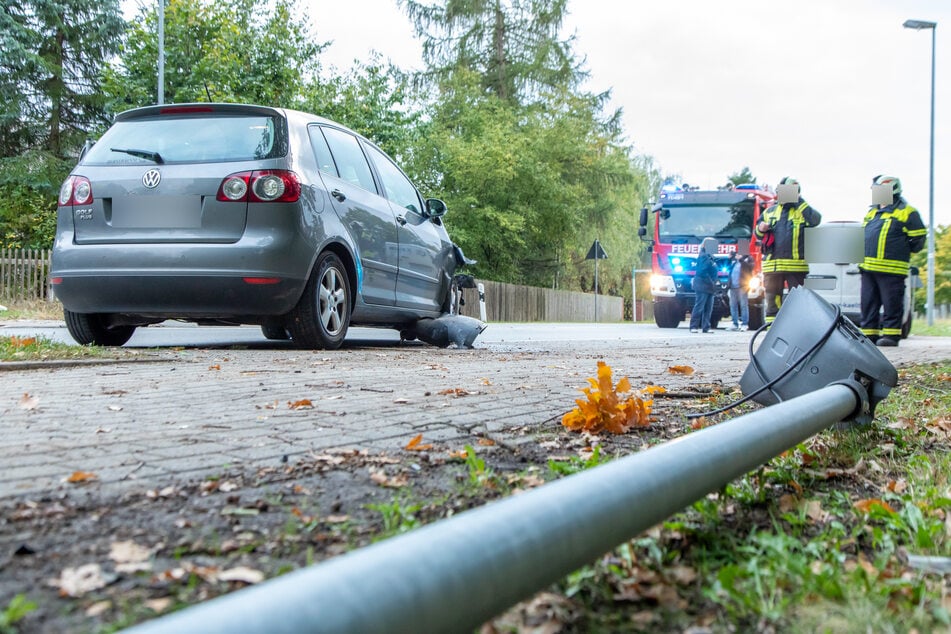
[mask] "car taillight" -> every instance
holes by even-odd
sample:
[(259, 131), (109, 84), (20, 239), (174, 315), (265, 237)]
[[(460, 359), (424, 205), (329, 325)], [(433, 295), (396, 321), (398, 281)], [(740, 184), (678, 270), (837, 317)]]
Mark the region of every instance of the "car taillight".
[(91, 185), (88, 179), (84, 177), (70, 175), (64, 182), (59, 193), (58, 202), (60, 206), (87, 205), (93, 203), (93, 197)]
[(257, 170), (232, 174), (222, 181), (216, 199), (222, 202), (295, 202), (299, 199), (301, 187), (299, 179), (295, 173), (287, 170)]

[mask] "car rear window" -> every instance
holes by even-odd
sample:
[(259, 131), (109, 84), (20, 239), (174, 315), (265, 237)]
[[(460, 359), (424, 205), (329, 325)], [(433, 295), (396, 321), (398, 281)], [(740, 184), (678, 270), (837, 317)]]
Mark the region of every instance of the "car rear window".
[(87, 165), (143, 165), (147, 164), (240, 161), (274, 158), (282, 156), (287, 152), (283, 129), (277, 117), (257, 115), (192, 115), (188, 116), (167, 116), (135, 118), (116, 122), (89, 151), (82, 162)]

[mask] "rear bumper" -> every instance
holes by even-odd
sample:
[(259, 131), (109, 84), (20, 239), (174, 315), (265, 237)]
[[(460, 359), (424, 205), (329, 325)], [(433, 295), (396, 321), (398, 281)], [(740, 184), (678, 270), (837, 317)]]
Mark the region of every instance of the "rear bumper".
[(138, 315), (149, 318), (220, 319), (254, 316), (273, 316), (285, 314), (295, 306), (307, 280), (282, 278), (276, 283), (249, 283), (240, 276), (177, 275), (64, 275), (54, 273), (51, 277), (58, 282), (53, 284), (54, 294), (69, 311), (81, 313), (112, 313)]
[[(54, 292), (67, 310), (82, 313), (113, 313), (148, 316), (156, 318), (224, 318), (238, 316), (270, 316), (284, 314), (295, 306), (304, 290), (315, 250), (302, 240), (282, 240), (260, 236), (256, 239), (244, 239), (232, 244), (143, 244), (75, 245), (70, 232), (64, 232), (57, 236), (50, 275)], [(250, 283), (244, 278), (271, 279), (276, 283)]]

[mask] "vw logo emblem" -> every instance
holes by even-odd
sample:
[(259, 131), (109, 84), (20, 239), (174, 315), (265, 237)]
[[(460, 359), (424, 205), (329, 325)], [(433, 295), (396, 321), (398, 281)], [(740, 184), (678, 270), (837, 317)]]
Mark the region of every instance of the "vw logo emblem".
[(142, 182), (144, 186), (151, 189), (157, 187), (161, 180), (161, 172), (157, 169), (150, 169), (142, 176)]

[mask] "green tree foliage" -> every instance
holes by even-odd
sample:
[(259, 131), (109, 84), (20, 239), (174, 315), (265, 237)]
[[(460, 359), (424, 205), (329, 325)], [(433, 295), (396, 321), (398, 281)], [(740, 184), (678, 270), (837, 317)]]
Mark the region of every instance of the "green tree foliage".
[[(292, 18), (299, 13), (293, 0), (221, 0), (217, 2), (198, 0), (168, 0), (165, 10), (165, 68), (164, 101), (168, 103), (204, 102), (243, 102), (286, 107), (299, 106), (303, 86), (318, 69), (318, 56), (324, 45), (315, 43), (305, 23)], [(141, 8), (122, 45), (119, 60), (106, 71), (105, 89), (114, 111), (157, 103), (158, 14), (153, 2)]]
[(635, 236), (639, 206), (648, 196), (650, 181), (612, 131), (613, 123), (600, 120), (601, 98), (564, 91), (547, 95), (543, 106), (515, 108), (494, 94), (484, 94), (478, 74), (458, 71), (420, 136), (414, 165), (419, 182), (444, 196), (451, 210), (447, 225), (453, 238), (469, 256), (479, 261), (475, 272), (490, 279), (535, 285), (591, 289), (593, 285), (593, 265), (583, 259), (593, 239), (600, 237), (611, 259), (604, 263), (601, 289), (623, 290), (642, 248)]
[(397, 0), (412, 20), (423, 42), (423, 57), (428, 67), (425, 76), (440, 84), (460, 70), (478, 73), (482, 88), (504, 101), (524, 104), (526, 99), (538, 98), (545, 88), (576, 87), (585, 76), (571, 51), (571, 41), (558, 39), (565, 12), (567, 0), (446, 0), (428, 3), (415, 0)]
[(405, 75), (391, 64), (384, 64), (378, 55), (374, 55), (366, 64), (356, 64), (344, 76), (331, 74), (311, 82), (305, 89), (302, 109), (342, 123), (372, 140), (393, 157), (399, 160), (411, 155), (417, 138), (416, 131), (421, 115), (418, 102), (412, 99), (412, 91)]
[(734, 185), (751, 184), (756, 184), (756, 179), (751, 172), (748, 166), (744, 166), (739, 172), (736, 172), (728, 176), (728, 181)]
[(48, 247), (52, 238), (56, 193), (69, 168), (66, 156), (75, 155), (89, 129), (106, 121), (99, 79), (101, 67), (116, 51), (124, 25), (117, 0), (33, 0), (16, 3), (6, 2), (0, 12), (0, 127), (0, 244), (17, 247)]
[[(934, 280), (936, 305), (951, 304), (951, 227), (939, 225), (935, 227), (935, 268), (936, 272)], [(927, 245), (920, 252), (911, 255), (910, 264), (919, 268), (922, 282), (922, 287), (915, 292), (914, 301), (917, 312), (924, 313), (927, 299), (927, 278), (930, 274), (927, 264)]]

